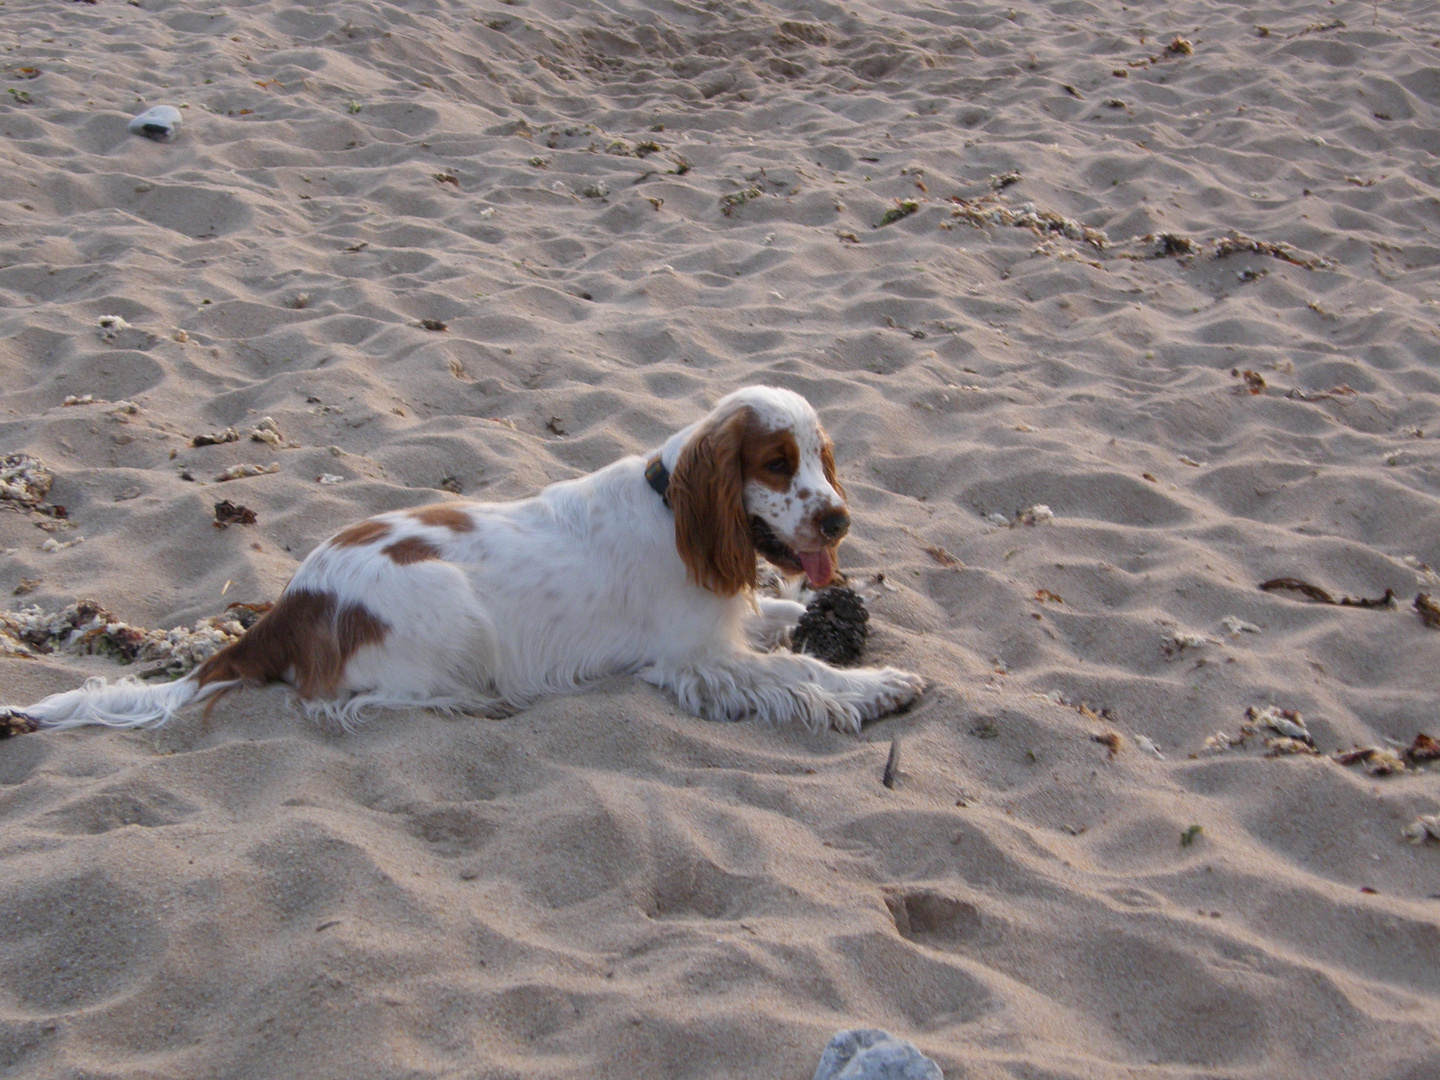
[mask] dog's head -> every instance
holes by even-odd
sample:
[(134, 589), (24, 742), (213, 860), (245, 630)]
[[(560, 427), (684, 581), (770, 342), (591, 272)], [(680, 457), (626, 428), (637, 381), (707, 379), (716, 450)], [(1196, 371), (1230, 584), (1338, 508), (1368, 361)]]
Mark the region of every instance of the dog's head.
[(731, 595), (755, 585), (757, 553), (785, 572), (805, 575), (816, 589), (827, 585), (836, 574), (836, 549), (850, 527), (844, 493), (836, 477), (832, 446), (813, 408), (798, 394), (773, 388), (755, 387), (736, 392), (724, 398), (683, 444), (671, 475), (668, 497), (675, 515), (677, 548), (693, 581), (718, 594)]

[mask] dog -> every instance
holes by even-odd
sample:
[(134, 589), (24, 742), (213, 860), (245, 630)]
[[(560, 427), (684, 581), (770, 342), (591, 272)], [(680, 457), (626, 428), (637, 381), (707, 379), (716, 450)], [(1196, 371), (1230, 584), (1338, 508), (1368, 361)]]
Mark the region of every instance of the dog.
[(505, 716), (545, 695), (573, 691), (594, 679), (627, 672), (672, 693), (683, 710), (714, 720), (761, 719), (858, 733), (863, 722), (909, 706), (927, 686), (919, 675), (891, 667), (840, 669), (811, 656), (770, 649), (784, 641), (806, 608), (797, 600), (757, 595), (758, 556), (818, 590), (836, 578), (836, 549), (851, 525), (844, 492), (836, 476), (832, 446), (812, 406), (798, 393), (751, 386), (726, 395), (706, 417), (678, 432), (647, 457), (629, 456), (586, 476), (553, 484), (532, 497), (506, 503), (445, 503), (386, 513), (344, 528), (305, 558), (273, 607), (237, 641), (222, 648), (179, 681), (160, 686), (98, 679), (11, 713), (11, 719), (50, 729), (94, 724), (134, 728), (162, 723), (185, 705), (214, 702), (238, 688), (287, 683), (309, 710), (350, 725), (369, 707), (416, 707)]

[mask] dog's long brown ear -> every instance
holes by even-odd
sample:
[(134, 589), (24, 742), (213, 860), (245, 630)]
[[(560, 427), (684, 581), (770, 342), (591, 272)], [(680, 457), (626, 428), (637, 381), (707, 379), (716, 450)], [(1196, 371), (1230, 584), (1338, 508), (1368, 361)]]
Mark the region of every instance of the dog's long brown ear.
[[(828, 482), (842, 500), (847, 497), (844, 489), (838, 479), (836, 465), (833, 454), (833, 443), (825, 436), (820, 453), (823, 474)], [(845, 585), (846, 578), (839, 568), (839, 558), (838, 554), (839, 540), (827, 546), (831, 555), (835, 576), (832, 582)]]
[(842, 499), (846, 497), (844, 489), (838, 480), (835, 460), (833, 454), (833, 445), (827, 438), (822, 446), (820, 454), (823, 473), (827, 481)]
[(701, 428), (683, 447), (670, 478), (668, 496), (675, 518), (677, 551), (686, 566), (688, 579), (720, 596), (730, 596), (756, 585), (756, 556), (743, 497), (742, 445), (753, 420), (748, 410), (742, 410), (721, 422)]

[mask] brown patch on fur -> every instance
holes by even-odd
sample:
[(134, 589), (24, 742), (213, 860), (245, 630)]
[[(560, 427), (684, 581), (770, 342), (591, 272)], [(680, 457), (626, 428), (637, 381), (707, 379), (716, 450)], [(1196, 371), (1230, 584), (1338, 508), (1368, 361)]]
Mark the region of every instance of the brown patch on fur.
[(835, 460), (833, 454), (833, 444), (827, 437), (822, 444), (820, 454), (823, 472), (827, 481), (843, 500), (846, 496), (844, 489), (838, 480)]
[(39, 729), (38, 722), (21, 712), (11, 709), (0, 709), (0, 739), (4, 739), (34, 732)]
[[(778, 492), (786, 491), (799, 467), (799, 451), (793, 434), (788, 428), (766, 433), (753, 430), (747, 433), (742, 444), (741, 467), (744, 480), (753, 480)], [(784, 468), (779, 473), (770, 469), (770, 463), (784, 460)]]
[(409, 537), (393, 543), (382, 549), (382, 553), (399, 565), (407, 565), (423, 561), (439, 559), (442, 554), (434, 545), (420, 537)]
[(456, 533), (466, 533), (474, 531), (475, 525), (470, 516), (455, 506), (448, 504), (434, 504), (408, 511), (409, 516), (426, 525), (447, 528)]
[(387, 523), (372, 518), (347, 527), (333, 536), (328, 543), (334, 547), (359, 546), (383, 537), (390, 532), (391, 526)]
[(746, 438), (755, 430), (755, 415), (748, 409), (744, 409), (698, 432), (682, 448), (670, 476), (670, 506), (675, 512), (675, 545), (690, 581), (720, 596), (732, 596), (744, 589), (755, 587), (755, 545), (750, 536), (750, 516), (745, 512), (743, 456)]
[(362, 605), (347, 605), (338, 609), (334, 595), (303, 590), (285, 594), (241, 639), (216, 653), (197, 669), (196, 679), (201, 688), (212, 682), (238, 681), (247, 686), (262, 686), (279, 681), (290, 681), (302, 698), (334, 697), (350, 657), (362, 646), (383, 642), (390, 628)]

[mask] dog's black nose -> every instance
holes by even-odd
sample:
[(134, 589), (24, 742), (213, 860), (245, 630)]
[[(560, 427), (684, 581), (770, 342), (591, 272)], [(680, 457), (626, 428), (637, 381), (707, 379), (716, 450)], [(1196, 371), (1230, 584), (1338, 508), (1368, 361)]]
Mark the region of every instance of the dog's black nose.
[(846, 535), (850, 526), (850, 515), (843, 509), (838, 509), (827, 513), (818, 520), (818, 527), (824, 537), (828, 540), (835, 541)]

